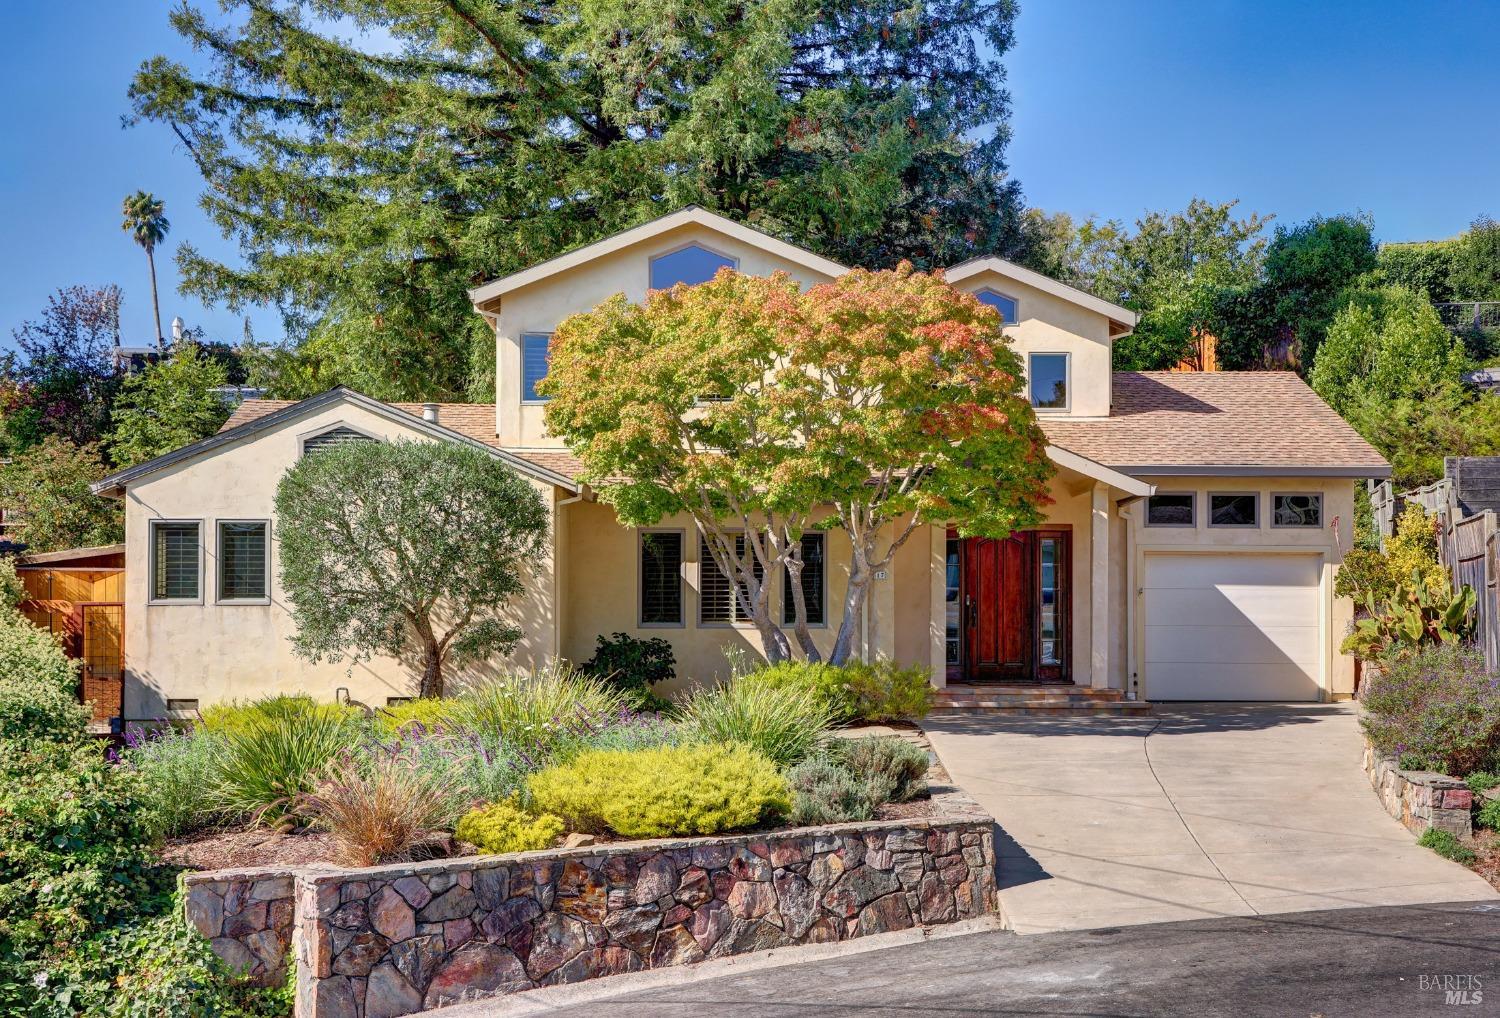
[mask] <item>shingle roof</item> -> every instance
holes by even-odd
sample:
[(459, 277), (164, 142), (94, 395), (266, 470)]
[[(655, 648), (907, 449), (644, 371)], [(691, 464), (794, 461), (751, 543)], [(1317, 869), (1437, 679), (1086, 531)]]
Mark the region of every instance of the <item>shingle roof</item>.
[(1388, 476), (1387, 462), (1293, 372), (1115, 372), (1110, 418), (1094, 421), (1040, 420), (1043, 429), (1053, 444), (1126, 473), (1168, 473), (1172, 472), (1207, 473), (1222, 467), (1309, 474), (1321, 471), (1349, 476)]
[[(1109, 419), (1070, 421), (1042, 417), (1040, 423), (1050, 442), (1093, 461), (1129, 473), (1211, 473), (1215, 468), (1356, 476), (1387, 476), (1390, 468), (1383, 458), (1293, 372), (1115, 372), (1112, 411)], [(499, 449), (493, 404), (438, 404), (441, 425)], [(583, 473), (582, 462), (565, 450), (507, 449), (513, 456), (574, 479)], [(238, 407), (221, 430), (227, 430), (292, 405), (291, 401), (247, 400)], [(420, 417), (424, 403), (397, 403), (392, 406)]]

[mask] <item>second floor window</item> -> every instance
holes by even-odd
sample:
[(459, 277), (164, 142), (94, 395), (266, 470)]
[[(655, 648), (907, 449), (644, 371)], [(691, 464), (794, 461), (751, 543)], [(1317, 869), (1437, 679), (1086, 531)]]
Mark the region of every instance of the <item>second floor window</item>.
[(654, 290), (668, 289), (679, 283), (695, 285), (711, 280), (721, 268), (737, 268), (736, 260), (695, 244), (650, 259), (650, 288)]
[(545, 401), (545, 397), (538, 395), (535, 387), (547, 374), (550, 355), (550, 334), (542, 333), (526, 333), (521, 336), (522, 356), (522, 401), (533, 402)]
[(1018, 301), (1011, 297), (987, 289), (978, 291), (975, 296), (980, 302), (996, 309), (1000, 314), (1003, 324), (1012, 326), (1018, 322)]
[(1039, 409), (1066, 410), (1068, 406), (1068, 355), (1060, 353), (1033, 353), (1029, 359), (1029, 393), (1031, 405)]

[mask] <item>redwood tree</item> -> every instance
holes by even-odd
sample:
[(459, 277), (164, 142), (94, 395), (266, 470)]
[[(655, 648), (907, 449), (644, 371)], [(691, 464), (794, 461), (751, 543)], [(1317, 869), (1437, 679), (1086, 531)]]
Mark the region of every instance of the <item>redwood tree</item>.
[(854, 631), (875, 573), (889, 566), (895, 553), (924, 523), (953, 524), (966, 534), (998, 537), (1037, 521), (1050, 471), (1043, 437), (1022, 394), (1021, 363), (1007, 343), (994, 310), (905, 263), (896, 270), (853, 272), (803, 293), (789, 277), (756, 278), (725, 270), (709, 283), (654, 293), (640, 306), (618, 297), (562, 323), (554, 338), (551, 368), (540, 390), (549, 396), (547, 427), (567, 440), (599, 492), (627, 525), (646, 527), (673, 513), (689, 513), (720, 568), (734, 580), (741, 609), (760, 631), (770, 660), (788, 657), (791, 645), (769, 609), (769, 578), (790, 571), (797, 642), (806, 658), (818, 660), (800, 595), (800, 536), (822, 506), (833, 513), (815, 525), (844, 532), (851, 544), (851, 569), (842, 619), (830, 660), (840, 664), (851, 654)]

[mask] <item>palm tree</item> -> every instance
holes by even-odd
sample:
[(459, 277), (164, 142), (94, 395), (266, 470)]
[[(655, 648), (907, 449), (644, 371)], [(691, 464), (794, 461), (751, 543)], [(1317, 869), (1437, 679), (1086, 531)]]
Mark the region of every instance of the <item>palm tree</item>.
[(169, 222), (164, 215), (164, 203), (154, 195), (144, 191), (138, 191), (123, 201), (123, 229), (132, 233), (134, 239), (146, 252), (150, 268), (153, 305), (159, 350), (165, 345), (162, 329), (156, 276), (154, 262), (154, 247), (164, 239), (170, 228)]

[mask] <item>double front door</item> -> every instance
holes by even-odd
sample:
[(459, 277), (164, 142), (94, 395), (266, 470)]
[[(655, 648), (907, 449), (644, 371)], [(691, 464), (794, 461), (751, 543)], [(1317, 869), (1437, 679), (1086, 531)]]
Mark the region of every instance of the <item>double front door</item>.
[(1000, 540), (978, 538), (964, 539), (959, 546), (961, 656), (958, 672), (967, 681), (1064, 681), (1070, 678), (1068, 665), (1071, 535), (1066, 529), (1022, 530)]

